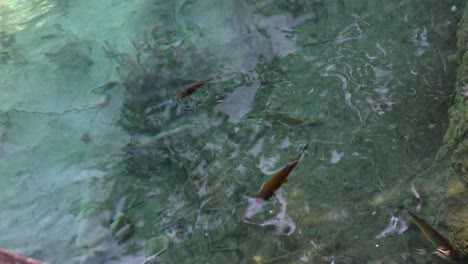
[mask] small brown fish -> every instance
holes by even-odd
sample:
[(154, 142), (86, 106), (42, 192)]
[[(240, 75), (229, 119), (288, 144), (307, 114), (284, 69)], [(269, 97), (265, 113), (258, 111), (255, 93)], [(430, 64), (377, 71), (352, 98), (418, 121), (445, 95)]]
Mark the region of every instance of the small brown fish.
[(214, 79), (212, 77), (204, 80), (201, 80), (191, 85), (186, 88), (181, 92), (177, 95), (176, 99), (179, 100), (183, 99), (188, 97), (200, 88), (205, 84), (210, 81)]
[(281, 188), (281, 185), (288, 182), (287, 178), (289, 174), (299, 162), (299, 161), (303, 159), (307, 154), (306, 150), (309, 144), (306, 144), (299, 155), (287, 165), (272, 177), (269, 181), (265, 183), (260, 191), (255, 198), (265, 201), (272, 197), (277, 189)]
[(408, 212), (414, 222), (428, 239), (436, 248), (434, 252), (437, 256), (454, 261), (458, 261), (458, 255), (457, 253), (448, 240), (444, 237), (436, 230), (432, 227), (423, 219), (419, 217), (407, 209)]

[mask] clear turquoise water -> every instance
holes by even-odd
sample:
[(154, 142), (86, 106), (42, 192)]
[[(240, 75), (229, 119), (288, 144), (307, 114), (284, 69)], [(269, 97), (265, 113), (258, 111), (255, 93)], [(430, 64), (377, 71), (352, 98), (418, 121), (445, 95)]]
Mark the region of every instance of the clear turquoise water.
[[(447, 59), (455, 50), (455, 32), (460, 13), (451, 11), (452, 1), (379, 1), (375, 0), (271, 1), (123, 1), (8, 1), (0, 3), (0, 88), (2, 92), (0, 108), (0, 170), (1, 198), (0, 247), (53, 263), (142, 263), (152, 255), (158, 263), (307, 263), (381, 263), (428, 263), (432, 256), (417, 253), (416, 249), (432, 249), (428, 242), (420, 239), (418, 230), (412, 226), (405, 232), (379, 236), (394, 216), (409, 224), (409, 217), (399, 211), (401, 204), (413, 206), (412, 186), (423, 195), (422, 215), (430, 219), (437, 217), (436, 205), (431, 203), (440, 194), (429, 194), (426, 184), (435, 180), (416, 177), (431, 165), (448, 123), (446, 113), (453, 91), (455, 68)], [(309, 154), (290, 174), (289, 182), (281, 187), (283, 200), (273, 197), (262, 212), (249, 219), (245, 218), (248, 201), (275, 172), (294, 158), (307, 142)], [(215, 78), (189, 98), (177, 101), (176, 95), (191, 83), (211, 77)]]

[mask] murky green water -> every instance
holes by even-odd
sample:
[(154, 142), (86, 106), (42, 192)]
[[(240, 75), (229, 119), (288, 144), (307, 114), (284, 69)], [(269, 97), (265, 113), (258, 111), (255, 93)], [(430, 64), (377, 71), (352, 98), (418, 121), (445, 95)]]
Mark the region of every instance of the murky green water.
[[(418, 249), (432, 250), (430, 244), (419, 237), (419, 231), (412, 226), (403, 233), (404, 225), (411, 222), (401, 209), (402, 204), (412, 208), (417, 204), (411, 190), (412, 186), (423, 195), (421, 214), (432, 219), (437, 212), (425, 191), (425, 179), (412, 183), (414, 178), (431, 165), (448, 123), (446, 113), (453, 91), (455, 68), (447, 58), (455, 52), (455, 31), (460, 13), (450, 11), (453, 2), (436, 0), (399, 1), (356, 0), (238, 1), (181, 0), (173, 1), (35, 1), (8, 1), (0, 3), (0, 88), (2, 92), (0, 123), (0, 171), (1, 197), (0, 247), (53, 263), (145, 263), (204, 263), (332, 263), (427, 263), (438, 260)], [(309, 155), (290, 173), (289, 182), (281, 187), (281, 196), (270, 198), (262, 212), (250, 218), (245, 217), (248, 201), (275, 172), (292, 160), (307, 142)], [(209, 78), (214, 78), (188, 98), (177, 101), (176, 96), (188, 85)], [(393, 216), (398, 217), (400, 232), (384, 232)]]

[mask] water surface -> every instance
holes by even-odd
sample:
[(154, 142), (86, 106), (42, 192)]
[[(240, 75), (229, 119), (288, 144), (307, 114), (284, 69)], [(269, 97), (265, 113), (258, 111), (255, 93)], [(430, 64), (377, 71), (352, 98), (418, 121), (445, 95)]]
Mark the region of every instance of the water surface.
[[(446, 114), (455, 78), (455, 68), (447, 60), (455, 51), (455, 32), (459, 14), (450, 12), (451, 3), (440, 1), (344, 1), (334, 0), (312, 1), (109, 1), (74, 2), (8, 1), (1, 3), (1, 79), (0, 152), (2, 215), (0, 242), (2, 247), (52, 263), (142, 263), (151, 256), (159, 263), (327, 263), (337, 263), (427, 263), (432, 257), (414, 249), (432, 249), (415, 228), (399, 232), (383, 232), (394, 216), (400, 220), (398, 228), (410, 223), (408, 217), (399, 209), (401, 205), (414, 206), (412, 187), (424, 194), (424, 179), (414, 186), (413, 179), (431, 165), (448, 123)], [(289, 182), (281, 187), (281, 195), (270, 199), (262, 212), (248, 219), (244, 218), (248, 201), (275, 172), (292, 160), (307, 142), (309, 154), (290, 174)], [(177, 94), (191, 84), (208, 78), (214, 78), (187, 99), (176, 100)], [(424, 203), (421, 214), (427, 217), (437, 217), (434, 205)]]

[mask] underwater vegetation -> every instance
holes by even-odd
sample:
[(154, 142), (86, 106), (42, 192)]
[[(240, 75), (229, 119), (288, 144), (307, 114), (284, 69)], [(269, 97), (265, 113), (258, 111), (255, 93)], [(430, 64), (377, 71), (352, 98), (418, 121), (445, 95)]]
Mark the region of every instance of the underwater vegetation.
[[(405, 14), (413, 9), (420, 11), (423, 6), (403, 1), (400, 5), (387, 4), (387, 10), (371, 9), (375, 2), (363, 1), (318, 0), (197, 2), (178, 0), (155, 5), (153, 25), (146, 35), (135, 35), (129, 42), (134, 50), (122, 52), (115, 43), (105, 42), (101, 50), (109, 61), (119, 63), (111, 80), (90, 90), (91, 94), (102, 96), (102, 101), (85, 109), (103, 111), (116, 99), (112, 92), (122, 91), (123, 102), (117, 117), (119, 126), (129, 137), (115, 158), (119, 164), (105, 169), (110, 171), (103, 181), (112, 187), (109, 196), (94, 209), (80, 204), (72, 211), (83, 211), (80, 216), (98, 215), (90, 232), (102, 232), (103, 238), (89, 242), (79, 235), (76, 244), (89, 253), (88, 262), (114, 263), (131, 255), (141, 263), (398, 263), (426, 263), (432, 259), (426, 248), (454, 259), (454, 251), (463, 255), (465, 245), (466, 213), (462, 204), (466, 198), (465, 147), (465, 112), (457, 112), (457, 107), (466, 105), (458, 95), (451, 113), (456, 123), (451, 123), (436, 163), (432, 162), (448, 123), (444, 112), (450, 102), (455, 65), (445, 65), (448, 52), (454, 52), (453, 47), (446, 47), (452, 38), (441, 33), (452, 30), (453, 20), (433, 11), (437, 7), (424, 6), (436, 18), (425, 19)], [(73, 78), (91, 73), (98, 66), (88, 42), (71, 36), (43, 55), (62, 74)], [(90, 148), (100, 141), (97, 130), (79, 131), (76, 139), (82, 148)], [(0, 35), (1, 48), (8, 53), (3, 61), (8, 64), (14, 56), (10, 46), (17, 40), (9, 35)], [(410, 218), (434, 241), (432, 248), (411, 232)], [(394, 214), (402, 201), (424, 218), (411, 213), (404, 215)], [(313, 157), (305, 158), (308, 144), (314, 146)], [(209, 20), (217, 17), (216, 8), (225, 8), (219, 21)], [(456, 170), (458, 181), (453, 181), (450, 166)], [(463, 96), (463, 84), (456, 93)], [(441, 228), (446, 222), (451, 232)], [(99, 186), (96, 179), (90, 186)]]

